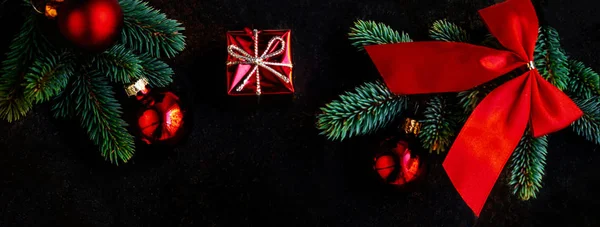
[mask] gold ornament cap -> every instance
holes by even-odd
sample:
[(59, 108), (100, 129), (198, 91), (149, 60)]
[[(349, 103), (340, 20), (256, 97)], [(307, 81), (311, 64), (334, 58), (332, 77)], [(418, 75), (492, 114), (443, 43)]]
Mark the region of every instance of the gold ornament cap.
[(404, 123), (403, 126), (404, 132), (407, 134), (411, 134), (418, 135), (420, 132), (421, 127), (421, 123), (414, 119), (408, 118), (406, 118)]
[(146, 86), (149, 84), (147, 79), (145, 78), (140, 78), (139, 80), (132, 84), (126, 87), (125, 90), (128, 96), (133, 96), (137, 95), (138, 92), (146, 90)]
[(64, 1), (65, 0), (44, 0), (44, 8), (43, 12), (39, 10), (36, 6), (36, 4), (43, 2), (40, 0), (29, 0), (29, 2), (32, 7), (36, 12), (40, 14), (44, 14), (47, 18), (52, 19), (56, 18), (58, 14), (58, 9), (60, 6)]

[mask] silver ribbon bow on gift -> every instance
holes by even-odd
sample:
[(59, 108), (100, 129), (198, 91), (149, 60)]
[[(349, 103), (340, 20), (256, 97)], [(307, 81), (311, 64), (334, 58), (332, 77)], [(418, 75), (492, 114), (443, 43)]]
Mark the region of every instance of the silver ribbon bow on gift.
[[(280, 66), (292, 68), (292, 64), (264, 61), (267, 59), (282, 54), (285, 50), (285, 41), (279, 36), (273, 38), (269, 41), (267, 46), (262, 55), (259, 56), (258, 45), (258, 30), (254, 29), (253, 31), (254, 49), (254, 57), (239, 47), (233, 44), (228, 46), (228, 53), (232, 56), (240, 60), (241, 61), (227, 61), (227, 66), (241, 64), (254, 65), (252, 71), (246, 75), (241, 84), (235, 90), (239, 92), (243, 89), (252, 75), (256, 75), (256, 94), (261, 95), (260, 76), (258, 66), (268, 70), (286, 83), (290, 83), (289, 78), (269, 66)], [(281, 47), (272, 53), (268, 53), (272, 46), (276, 41), (280, 41)]]

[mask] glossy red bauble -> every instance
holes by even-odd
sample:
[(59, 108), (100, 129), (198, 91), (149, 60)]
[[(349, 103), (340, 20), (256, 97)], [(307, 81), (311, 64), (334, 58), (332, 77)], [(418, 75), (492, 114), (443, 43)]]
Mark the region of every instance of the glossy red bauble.
[(162, 143), (175, 144), (181, 139), (184, 127), (184, 116), (185, 112), (182, 108), (179, 97), (170, 91), (148, 90), (140, 91), (136, 98), (137, 100), (141, 101), (144, 107), (140, 112), (138, 116), (138, 125), (142, 140), (148, 144)]
[(120, 36), (123, 23), (123, 15), (121, 7), (117, 0), (66, 0), (59, 8), (57, 14), (57, 20), (59, 29), (62, 35), (74, 45), (80, 49), (92, 52), (101, 52), (113, 45)]
[(374, 168), (378, 174), (386, 183), (397, 186), (402, 186), (415, 181), (423, 175), (424, 167), (423, 160), (410, 149), (406, 141), (399, 141), (394, 148), (387, 150), (376, 155), (375, 159)]

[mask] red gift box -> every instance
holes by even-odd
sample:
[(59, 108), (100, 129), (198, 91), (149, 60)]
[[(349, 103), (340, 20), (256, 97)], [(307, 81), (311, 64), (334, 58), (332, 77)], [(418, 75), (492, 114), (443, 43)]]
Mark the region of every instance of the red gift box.
[(227, 44), (228, 48), (227, 69), (227, 84), (228, 94), (233, 96), (248, 95), (275, 94), (292, 94), (294, 90), (292, 79), (292, 64), (290, 44), (291, 30), (251, 30), (246, 28), (244, 31), (231, 31), (227, 32)]

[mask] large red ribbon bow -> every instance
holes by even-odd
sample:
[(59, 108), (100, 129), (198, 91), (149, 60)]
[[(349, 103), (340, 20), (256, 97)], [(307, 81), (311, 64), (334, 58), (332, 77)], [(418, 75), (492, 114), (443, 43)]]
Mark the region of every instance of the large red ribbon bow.
[(417, 94), (464, 91), (503, 75), (520, 67), (526, 66), (530, 69), (522, 75), (499, 86), (483, 99), (470, 116), (450, 149), (443, 165), (450, 179), (463, 199), (478, 217), (490, 192), (503, 168), (530, 123), (535, 138), (563, 129), (582, 116), (582, 112), (572, 100), (557, 88), (542, 78), (533, 64), (533, 55), (538, 33), (538, 20), (533, 6), (529, 0), (509, 0), (478, 11), (480, 15), (488, 26), (489, 30), (508, 51), (455, 42), (415, 42), (367, 46), (366, 49), (390, 90), (398, 94)]

